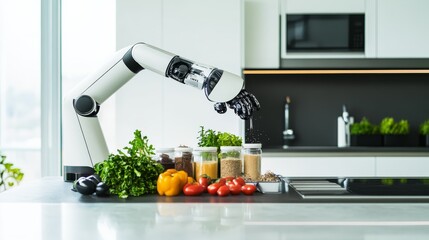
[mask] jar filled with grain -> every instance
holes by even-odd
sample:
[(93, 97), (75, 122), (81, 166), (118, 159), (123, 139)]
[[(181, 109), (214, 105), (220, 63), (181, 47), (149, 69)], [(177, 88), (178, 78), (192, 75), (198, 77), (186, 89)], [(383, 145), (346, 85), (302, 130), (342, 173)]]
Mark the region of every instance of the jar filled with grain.
[(194, 164), (193, 159), (192, 148), (186, 147), (178, 147), (174, 149), (175, 155), (174, 161), (175, 163), (175, 169), (178, 171), (182, 170), (186, 172), (187, 172), (188, 176), (190, 177), (194, 177)]
[(155, 160), (161, 164), (164, 168), (164, 171), (168, 169), (175, 169), (174, 156), (174, 148), (157, 148), (156, 151), (156, 155)]
[(214, 179), (218, 178), (218, 164), (217, 147), (197, 147), (196, 149), (195, 147), (193, 154), (194, 154), (195, 172), (195, 177), (197, 181), (198, 181), (201, 175), (205, 174), (208, 176), (212, 179)]
[(261, 159), (262, 149), (261, 151), (262, 144), (258, 143), (254, 143), (252, 144), (244, 144), (243, 147), (243, 151), (242, 156), (243, 154), (244, 170), (244, 175), (246, 178), (250, 178), (252, 180), (257, 181), (259, 178), (261, 174)]
[(220, 173), (221, 177), (237, 177), (242, 175), (243, 167), (241, 156), (241, 152), (242, 148), (241, 146), (222, 146), (220, 147), (221, 153), (220, 168)]

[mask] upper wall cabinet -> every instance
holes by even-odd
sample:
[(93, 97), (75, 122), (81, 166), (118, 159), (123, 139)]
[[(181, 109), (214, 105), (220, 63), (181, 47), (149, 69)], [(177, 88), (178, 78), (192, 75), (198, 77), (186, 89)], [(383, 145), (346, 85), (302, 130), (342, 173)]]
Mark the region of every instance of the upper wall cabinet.
[(429, 29), (428, 25), (429, 21), (429, 16), (428, 12), (429, 8), (429, 1), (425, 0), (378, 0), (377, 11), (377, 58), (429, 58)]
[[(290, 66), (307, 67), (305, 60), (318, 59), (352, 59), (355, 65), (358, 61), (362, 67), (374, 67), (372, 63), (368, 64), (368, 59), (377, 60), (378, 66), (391, 66), (396, 60), (405, 59), (415, 59), (408, 66), (415, 64), (419, 66), (426, 65), (422, 61), (429, 59), (429, 29), (427, 25), (429, 21), (429, 0), (424, 0), (245, 0), (245, 33), (244, 37), (245, 49), (245, 68), (277, 68), (285, 65)], [(365, 14), (364, 52), (339, 52), (335, 51), (329, 52), (293, 52), (286, 49), (287, 30), (286, 15), (291, 14), (339, 14)], [(336, 66), (342, 66), (343, 62), (331, 62)], [(296, 29), (305, 32), (300, 27)], [(338, 30), (335, 34), (339, 35)]]
[(280, 26), (279, 15), (279, 0), (245, 0), (245, 35), (244, 39), (245, 45), (245, 68), (279, 68), (279, 30)]

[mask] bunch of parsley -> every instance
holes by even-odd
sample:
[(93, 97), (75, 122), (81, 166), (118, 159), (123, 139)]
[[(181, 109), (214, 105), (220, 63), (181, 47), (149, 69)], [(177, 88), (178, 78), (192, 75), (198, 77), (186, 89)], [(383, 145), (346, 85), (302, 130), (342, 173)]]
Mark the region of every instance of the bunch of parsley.
[(118, 195), (121, 198), (126, 198), (129, 196), (140, 196), (146, 194), (156, 193), (156, 184), (159, 174), (163, 172), (163, 168), (161, 164), (151, 159), (151, 157), (154, 153), (154, 147), (148, 143), (148, 139), (146, 136), (142, 137), (141, 135), (141, 131), (137, 130), (134, 133), (134, 140), (129, 142), (130, 147), (124, 147), (124, 151), (118, 150), (118, 154), (110, 154), (107, 160), (96, 164), (94, 167), (95, 171), (101, 178), (103, 182), (109, 186), (110, 193)]

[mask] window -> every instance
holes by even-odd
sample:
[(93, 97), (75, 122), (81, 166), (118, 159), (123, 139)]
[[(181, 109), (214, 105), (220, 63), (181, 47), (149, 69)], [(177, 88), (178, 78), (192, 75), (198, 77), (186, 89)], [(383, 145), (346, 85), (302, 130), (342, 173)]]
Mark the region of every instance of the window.
[(40, 52), (41, 24), (40, 26), (41, 8), (41, 2), (33, 0), (22, 0), (20, 1), (0, 1), (0, 151), (7, 156), (8, 162), (12, 162), (15, 166), (21, 168), (25, 175), (24, 181), (40, 177), (41, 173), (41, 157), (40, 153), (41, 145), (41, 125), (40, 88), (41, 84), (40, 73), (40, 60), (41, 56)]

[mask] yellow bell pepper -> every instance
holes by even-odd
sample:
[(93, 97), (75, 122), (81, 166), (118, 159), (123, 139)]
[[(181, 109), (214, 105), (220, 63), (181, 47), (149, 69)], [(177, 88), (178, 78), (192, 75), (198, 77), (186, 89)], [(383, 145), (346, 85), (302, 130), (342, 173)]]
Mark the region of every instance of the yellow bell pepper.
[(169, 169), (165, 171), (166, 172), (160, 174), (157, 181), (157, 190), (159, 194), (159, 195), (164, 196), (162, 195), (169, 196), (174, 196), (178, 195), (182, 191), (183, 187), (188, 181), (188, 174), (184, 171), (177, 171), (174, 169)]

